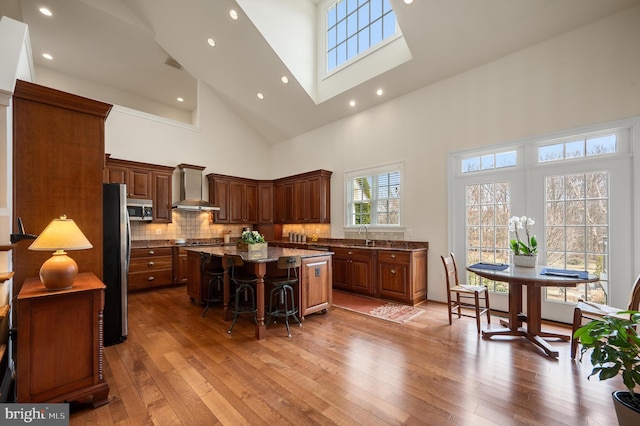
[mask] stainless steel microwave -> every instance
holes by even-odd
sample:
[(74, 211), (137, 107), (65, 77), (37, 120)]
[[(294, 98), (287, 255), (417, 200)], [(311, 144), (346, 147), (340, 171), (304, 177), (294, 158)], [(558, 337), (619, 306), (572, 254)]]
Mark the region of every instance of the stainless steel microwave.
[(152, 200), (131, 199), (127, 199), (127, 209), (130, 221), (152, 221)]

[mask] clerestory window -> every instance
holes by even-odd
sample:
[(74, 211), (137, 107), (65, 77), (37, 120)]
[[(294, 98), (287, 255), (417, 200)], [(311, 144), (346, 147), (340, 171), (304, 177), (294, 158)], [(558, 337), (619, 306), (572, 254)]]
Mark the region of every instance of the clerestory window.
[(341, 0), (326, 9), (327, 47), (327, 73), (367, 51), (371, 48), (381, 44), (385, 40), (395, 35), (397, 29), (396, 18), (389, 0)]

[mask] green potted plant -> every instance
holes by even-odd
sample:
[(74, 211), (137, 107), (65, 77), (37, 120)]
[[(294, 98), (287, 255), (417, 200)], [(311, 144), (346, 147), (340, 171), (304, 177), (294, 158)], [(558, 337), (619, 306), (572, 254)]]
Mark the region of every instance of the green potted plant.
[[(535, 221), (533, 218), (525, 216), (520, 217), (514, 216), (509, 219), (509, 231), (515, 233), (515, 239), (510, 239), (510, 245), (513, 255), (513, 262), (515, 266), (531, 267), (535, 267), (537, 262), (537, 240), (534, 234), (532, 237), (530, 234), (530, 227), (534, 225)], [(525, 236), (524, 242), (518, 231), (524, 232)]]
[[(640, 337), (637, 332), (640, 325), (640, 311), (623, 311), (614, 316), (607, 316), (592, 321), (577, 330), (573, 336), (581, 342), (580, 362), (587, 351), (593, 350), (590, 358), (593, 369), (589, 377), (597, 375), (600, 380), (606, 380), (621, 375), (627, 391), (615, 391), (612, 395), (619, 424), (623, 426), (630, 425), (640, 425), (640, 396), (633, 389), (640, 384)], [(617, 315), (629, 315), (629, 319), (624, 318)]]

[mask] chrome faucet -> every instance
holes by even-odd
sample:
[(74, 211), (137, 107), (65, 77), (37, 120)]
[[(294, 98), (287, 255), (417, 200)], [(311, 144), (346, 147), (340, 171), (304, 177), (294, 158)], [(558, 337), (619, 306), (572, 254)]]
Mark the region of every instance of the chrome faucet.
[(361, 225), (358, 230), (358, 235), (360, 235), (364, 227), (365, 235), (365, 246), (369, 246), (370, 242), (370, 241), (368, 238), (368, 229), (366, 225)]

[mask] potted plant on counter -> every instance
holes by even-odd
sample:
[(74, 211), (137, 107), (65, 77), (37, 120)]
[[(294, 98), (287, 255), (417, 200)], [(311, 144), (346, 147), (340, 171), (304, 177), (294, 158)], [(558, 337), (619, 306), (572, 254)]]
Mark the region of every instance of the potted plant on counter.
[(607, 316), (590, 322), (577, 330), (574, 335), (581, 343), (580, 361), (588, 350), (593, 349), (591, 356), (591, 362), (594, 367), (589, 377), (597, 375), (600, 380), (606, 380), (621, 375), (627, 391), (615, 391), (612, 395), (619, 424), (623, 426), (632, 425), (640, 425), (640, 396), (633, 389), (640, 384), (640, 338), (638, 334), (638, 328), (640, 324), (640, 311), (624, 311), (617, 314), (628, 315), (630, 319)]
[[(509, 219), (509, 231), (515, 233), (515, 239), (510, 240), (510, 245), (513, 255), (513, 264), (516, 266), (531, 267), (535, 267), (537, 262), (537, 240), (535, 236), (530, 236), (530, 227), (534, 225), (535, 223), (534, 219), (526, 216), (519, 217), (515, 216)], [(520, 233), (524, 232), (526, 238), (523, 242)]]
[(268, 245), (262, 234), (257, 231), (246, 230), (242, 232), (241, 237), (237, 244), (237, 248), (242, 251), (254, 252), (257, 251), (264, 251), (268, 249)]

